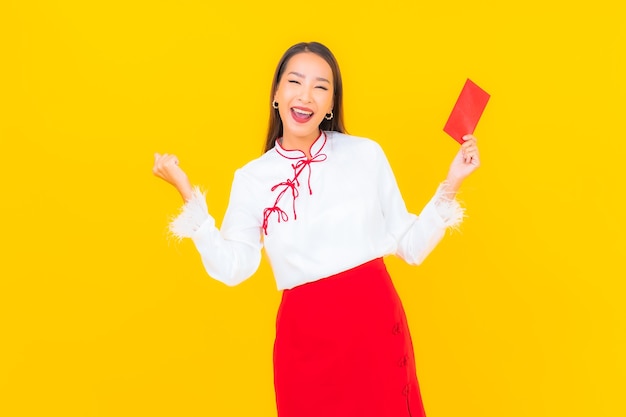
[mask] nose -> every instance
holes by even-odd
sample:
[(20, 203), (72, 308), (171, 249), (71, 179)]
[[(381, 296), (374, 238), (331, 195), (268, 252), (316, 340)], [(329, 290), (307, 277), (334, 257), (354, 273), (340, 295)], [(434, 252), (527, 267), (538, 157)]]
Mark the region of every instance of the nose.
[(308, 88), (303, 88), (300, 93), (299, 100), (300, 101), (303, 103), (310, 103), (311, 101), (311, 97), (310, 92)]

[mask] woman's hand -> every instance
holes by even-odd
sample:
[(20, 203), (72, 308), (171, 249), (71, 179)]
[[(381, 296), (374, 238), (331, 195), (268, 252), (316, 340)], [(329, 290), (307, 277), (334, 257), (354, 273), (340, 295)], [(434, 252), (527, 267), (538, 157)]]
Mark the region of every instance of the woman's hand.
[(154, 158), (153, 174), (174, 186), (179, 192), (186, 203), (192, 195), (192, 186), (185, 172), (180, 168), (178, 159), (175, 155), (155, 153)]
[(456, 193), (464, 179), (466, 178), (477, 169), (480, 165), (479, 153), (477, 143), (477, 139), (472, 135), (463, 135), (464, 142), (453, 160), (449, 170), (447, 180), (446, 178), (447, 190), (450, 192)]

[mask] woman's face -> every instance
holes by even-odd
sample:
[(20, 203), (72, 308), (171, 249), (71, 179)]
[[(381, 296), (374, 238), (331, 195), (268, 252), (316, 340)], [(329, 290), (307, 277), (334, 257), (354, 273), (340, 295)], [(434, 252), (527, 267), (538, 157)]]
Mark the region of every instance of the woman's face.
[(319, 133), (319, 126), (326, 114), (331, 112), (334, 98), (332, 70), (326, 61), (315, 53), (305, 52), (295, 55), (289, 60), (278, 84), (274, 99), (278, 104), (278, 109), (283, 125), (283, 137), (286, 139), (290, 137), (311, 140), (317, 139)]

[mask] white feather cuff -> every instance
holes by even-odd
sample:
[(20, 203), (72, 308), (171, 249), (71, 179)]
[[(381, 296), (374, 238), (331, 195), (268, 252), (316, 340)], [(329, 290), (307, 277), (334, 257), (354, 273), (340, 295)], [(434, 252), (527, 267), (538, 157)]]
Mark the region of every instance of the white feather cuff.
[(206, 201), (206, 194), (201, 191), (199, 187), (194, 187), (192, 193), (192, 197), (185, 203), (180, 212), (169, 224), (169, 231), (176, 239), (191, 238), (204, 222), (210, 218)]
[(433, 199), (436, 210), (441, 217), (446, 227), (457, 229), (465, 217), (465, 208), (461, 206), (459, 202), (454, 198), (451, 199), (448, 194), (444, 189), (445, 185), (445, 182), (440, 184)]

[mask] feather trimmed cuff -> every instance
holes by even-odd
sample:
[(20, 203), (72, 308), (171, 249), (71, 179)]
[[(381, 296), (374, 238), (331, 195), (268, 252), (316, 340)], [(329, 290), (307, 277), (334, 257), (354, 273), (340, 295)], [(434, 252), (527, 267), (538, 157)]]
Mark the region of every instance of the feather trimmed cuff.
[(169, 230), (172, 235), (179, 240), (183, 238), (191, 238), (204, 222), (210, 218), (206, 201), (206, 193), (202, 192), (199, 187), (194, 187), (193, 189), (191, 198), (185, 203), (180, 212), (169, 224)]
[(455, 198), (450, 198), (449, 193), (444, 190), (445, 182), (442, 182), (439, 186), (433, 198), (433, 201), (437, 212), (442, 219), (446, 227), (458, 229), (464, 218), (466, 217), (465, 210)]

